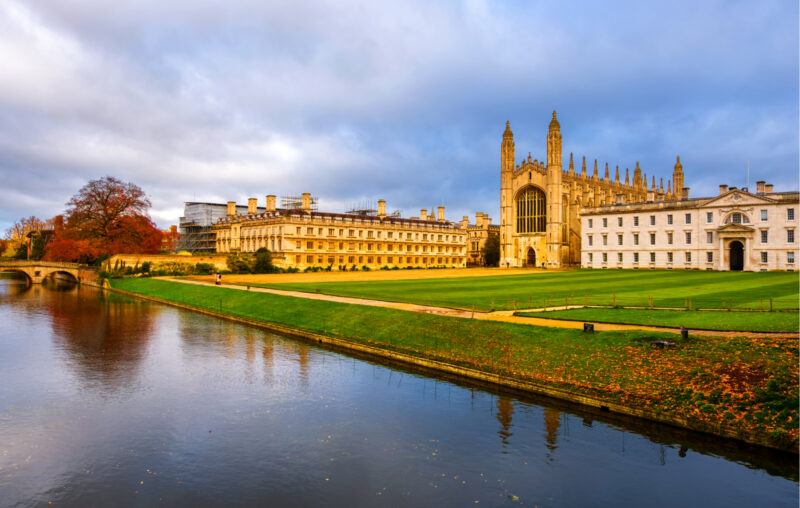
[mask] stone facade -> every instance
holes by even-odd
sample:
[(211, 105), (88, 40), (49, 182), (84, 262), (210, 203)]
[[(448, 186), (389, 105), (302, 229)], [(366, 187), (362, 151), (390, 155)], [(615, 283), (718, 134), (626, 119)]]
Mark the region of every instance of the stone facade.
[(499, 236), (500, 230), (500, 226), (495, 224), (491, 224), (491, 218), (484, 212), (476, 212), (475, 224), (469, 224), (469, 216), (463, 216), (461, 223), (461, 228), (467, 232), (467, 266), (486, 266), (483, 251), (486, 242), (490, 236)]
[(313, 209), (311, 195), (305, 192), (299, 207), (277, 208), (274, 194), (267, 196), (265, 209), (262, 213), (257, 209), (255, 197), (249, 200), (248, 214), (239, 214), (234, 202), (229, 202), (229, 215), (211, 227), (216, 234), (216, 249), (217, 253), (254, 252), (263, 246), (270, 250), (277, 267), (304, 269), (310, 267), (330, 268), (336, 270), (367, 266), (373, 269), (384, 267), (465, 267), (467, 233), (458, 224), (445, 220), (445, 206), (439, 206), (435, 213), (422, 209), (419, 217), (405, 218), (387, 214), (385, 201), (379, 200), (377, 213), (344, 213), (322, 212)]
[(796, 192), (773, 192), (773, 187), (762, 181), (757, 183), (757, 193), (721, 185), (719, 196), (668, 202), (653, 202), (637, 204), (616, 204), (583, 209), (582, 214), (582, 254), (581, 265), (586, 268), (642, 268), (764, 271), (773, 270), (794, 270), (797, 265), (797, 214), (800, 210), (800, 194)]
[(500, 210), (501, 266), (517, 267), (526, 266), (560, 267), (579, 264), (581, 260), (581, 229), (580, 210), (584, 207), (595, 207), (612, 203), (634, 203), (646, 201), (651, 191), (661, 202), (688, 198), (688, 189), (683, 188), (683, 173), (678, 160), (672, 180), (665, 191), (663, 183), (656, 189), (654, 177), (651, 189), (647, 190), (647, 177), (636, 162), (632, 179), (628, 168), (622, 181), (618, 165), (612, 180), (607, 162), (603, 177), (598, 174), (598, 165), (595, 159), (592, 176), (587, 175), (586, 158), (583, 158), (580, 173), (576, 173), (572, 153), (569, 157), (568, 170), (564, 170), (562, 162), (562, 139), (559, 122), (554, 111), (548, 130), (546, 160), (541, 162), (530, 155), (516, 164), (514, 136), (507, 121), (501, 144), (501, 191)]

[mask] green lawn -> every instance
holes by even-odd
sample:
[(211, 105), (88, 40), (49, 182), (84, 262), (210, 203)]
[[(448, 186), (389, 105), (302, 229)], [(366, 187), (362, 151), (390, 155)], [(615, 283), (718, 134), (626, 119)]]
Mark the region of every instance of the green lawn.
[[(121, 279), (112, 281), (113, 287), (195, 307), (346, 339), (354, 342), (551, 386), (638, 408), (644, 408), (687, 421), (691, 428), (713, 432), (722, 425), (739, 429), (742, 436), (752, 441), (768, 440), (777, 445), (790, 448), (797, 443), (797, 342), (791, 339), (698, 338), (682, 341), (679, 335), (638, 331), (585, 334), (578, 330), (558, 329), (415, 313), (391, 309), (354, 305), (150, 279)], [(650, 344), (657, 337), (675, 342), (675, 348), (657, 349)]]
[(386, 281), (272, 284), (262, 286), (269, 287), (374, 299), (478, 310), (504, 310), (575, 304), (638, 306), (673, 307), (683, 307), (688, 303), (693, 308), (745, 308), (769, 310), (771, 298), (773, 308), (798, 309), (798, 273), (776, 272), (753, 273), (745, 272), (602, 270), (578, 270), (569, 272), (535, 273), (519, 275)]
[(671, 327), (684, 327), (692, 329), (723, 330), (737, 331), (794, 332), (800, 331), (797, 312), (756, 312), (647, 310), (607, 308), (584, 308), (558, 311), (534, 312), (519, 312), (518, 315), (542, 318), (611, 323), (636, 324)]

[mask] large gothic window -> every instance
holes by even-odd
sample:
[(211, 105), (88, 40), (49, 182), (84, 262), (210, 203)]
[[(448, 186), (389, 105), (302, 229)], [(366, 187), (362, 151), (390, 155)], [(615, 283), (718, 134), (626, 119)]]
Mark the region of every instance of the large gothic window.
[(540, 189), (533, 187), (527, 187), (517, 196), (516, 205), (517, 212), (516, 229), (516, 233), (533, 233), (546, 231), (546, 197), (544, 192)]

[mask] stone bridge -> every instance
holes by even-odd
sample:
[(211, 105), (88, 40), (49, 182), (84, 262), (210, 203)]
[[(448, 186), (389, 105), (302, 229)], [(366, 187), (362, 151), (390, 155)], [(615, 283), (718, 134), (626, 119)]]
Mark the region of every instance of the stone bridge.
[(59, 275), (79, 283), (96, 286), (100, 285), (100, 281), (97, 270), (90, 266), (73, 263), (38, 261), (12, 260), (6, 261), (0, 259), (0, 272), (19, 272), (25, 274), (32, 284), (40, 284), (47, 278)]

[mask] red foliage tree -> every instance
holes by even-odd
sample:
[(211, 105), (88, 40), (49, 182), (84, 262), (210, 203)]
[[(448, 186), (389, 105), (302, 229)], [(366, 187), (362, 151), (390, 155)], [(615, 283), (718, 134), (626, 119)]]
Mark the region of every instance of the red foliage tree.
[(56, 228), (56, 237), (48, 247), (45, 258), (55, 260), (90, 262), (103, 255), (110, 255), (122, 253), (158, 253), (161, 246), (161, 233), (146, 214), (151, 203), (142, 189), (131, 183), (125, 183), (113, 177), (107, 177), (88, 182), (68, 203), (64, 224)]

